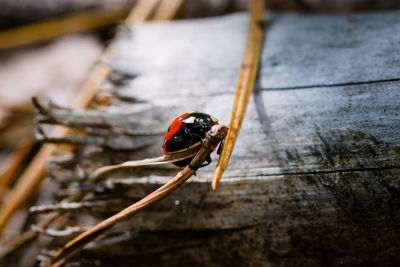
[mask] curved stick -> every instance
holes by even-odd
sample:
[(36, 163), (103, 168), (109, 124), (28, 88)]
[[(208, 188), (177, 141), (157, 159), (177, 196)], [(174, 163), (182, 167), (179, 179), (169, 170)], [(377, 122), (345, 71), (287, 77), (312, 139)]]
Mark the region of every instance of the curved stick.
[(95, 181), (102, 177), (109, 172), (120, 169), (140, 167), (143, 166), (157, 165), (175, 162), (179, 161), (195, 156), (198, 151), (199, 151), (201, 147), (201, 143), (199, 142), (186, 149), (181, 150), (173, 152), (170, 152), (165, 155), (156, 158), (152, 158), (134, 161), (127, 161), (120, 164), (104, 166), (97, 169), (94, 172), (90, 177), (91, 181)]

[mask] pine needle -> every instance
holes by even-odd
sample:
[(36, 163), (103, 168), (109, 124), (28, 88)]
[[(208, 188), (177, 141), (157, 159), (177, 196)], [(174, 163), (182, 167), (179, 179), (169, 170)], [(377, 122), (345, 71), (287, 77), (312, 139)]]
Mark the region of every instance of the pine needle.
[(69, 34), (83, 32), (107, 26), (118, 23), (121, 20), (126, 16), (126, 9), (121, 9), (107, 10), (103, 10), (89, 11), (71, 15), (64, 17), (48, 21), (31, 24), (29, 25), (7, 30), (0, 32), (0, 49), (4, 49), (44, 42)]
[[(21, 234), (15, 239), (0, 246), (0, 260), (2, 260), (7, 256), (28, 242), (34, 239), (38, 236), (38, 231), (31, 229), (26, 231)], [(49, 225), (57, 218), (62, 214), (58, 211), (55, 211), (48, 214), (37, 223), (36, 228), (39, 230), (43, 230)], [(84, 195), (82, 192), (79, 192), (65, 199), (60, 203), (67, 203), (80, 200)]]
[(125, 23), (127, 26), (143, 22), (150, 19), (151, 16), (154, 12), (154, 10), (159, 8), (159, 2), (162, 0), (139, 0), (134, 8), (125, 21)]
[(194, 156), (198, 152), (201, 147), (201, 143), (196, 143), (190, 147), (190, 148), (168, 153), (160, 157), (140, 160), (134, 161), (127, 161), (120, 164), (104, 166), (95, 170), (91, 177), (92, 182), (102, 177), (106, 174), (112, 171), (123, 169), (139, 167), (145, 166), (165, 164), (183, 160)]
[(20, 170), (22, 166), (21, 165), (24, 160), (31, 150), (34, 142), (30, 136), (27, 136), (21, 140), (18, 145), (16, 149), (12, 152), (10, 154), (3, 163), (1, 167), (0, 174), (0, 200), (4, 195), (7, 190), (8, 190), (9, 186), (16, 177), (17, 174)]
[(185, 0), (169, 0), (167, 1), (162, 1), (159, 7), (156, 11), (153, 17), (153, 20), (158, 21), (167, 21), (172, 19), (182, 6)]
[(212, 189), (215, 191), (218, 184), (228, 163), (241, 127), (242, 122), (244, 117), (249, 99), (254, 87), (255, 81), (257, 75), (262, 48), (264, 33), (264, 4), (265, 0), (252, 0), (249, 12), (250, 17), (249, 26), (246, 44), (244, 52), (236, 90), (234, 100), (229, 126), (229, 130), (226, 138), (223, 147), (218, 163), (215, 170), (212, 182)]

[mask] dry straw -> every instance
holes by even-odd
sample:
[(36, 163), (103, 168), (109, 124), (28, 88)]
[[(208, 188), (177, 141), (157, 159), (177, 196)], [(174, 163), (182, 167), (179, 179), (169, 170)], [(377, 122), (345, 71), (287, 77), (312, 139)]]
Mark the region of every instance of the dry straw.
[(253, 90), (258, 70), (264, 35), (264, 0), (252, 0), (250, 8), (250, 20), (246, 44), (241, 66), (231, 114), (228, 133), (216, 168), (214, 174), (212, 182), (212, 189), (215, 190), (221, 178), (228, 163), (241, 127), (242, 122), (245, 115), (248, 102), (251, 94)]

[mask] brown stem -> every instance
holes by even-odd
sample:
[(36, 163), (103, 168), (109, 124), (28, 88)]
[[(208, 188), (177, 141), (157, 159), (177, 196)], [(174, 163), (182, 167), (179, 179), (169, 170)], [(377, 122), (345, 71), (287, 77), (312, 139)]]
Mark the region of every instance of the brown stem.
[(117, 9), (113, 10), (101, 10), (84, 12), (49, 21), (37, 23), (21, 27), (0, 32), (0, 49), (10, 48), (25, 45), (48, 41), (64, 35), (87, 31), (117, 23), (126, 15), (125, 9)]
[(249, 99), (254, 87), (256, 77), (258, 70), (261, 53), (264, 34), (264, 0), (252, 0), (249, 12), (250, 19), (246, 45), (243, 55), (242, 64), (240, 71), (231, 114), (228, 133), (215, 171), (212, 183), (212, 189), (216, 190), (217, 185), (222, 176), (230, 158), (232, 152), (241, 127), (242, 122), (244, 117)]

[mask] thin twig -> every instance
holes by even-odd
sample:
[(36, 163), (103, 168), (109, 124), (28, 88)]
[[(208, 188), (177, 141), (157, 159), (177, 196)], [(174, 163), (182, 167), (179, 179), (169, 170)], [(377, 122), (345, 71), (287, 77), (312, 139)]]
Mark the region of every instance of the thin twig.
[(166, 1), (162, 1), (159, 7), (156, 11), (153, 17), (153, 20), (158, 21), (165, 21), (170, 20), (175, 17), (176, 14), (182, 6), (185, 1), (186, 0), (170, 0)]
[(87, 31), (117, 23), (125, 17), (127, 13), (124, 8), (118, 8), (120, 9), (89, 11), (75, 14), (49, 21), (37, 23), (21, 27), (0, 32), (0, 49), (10, 48), (25, 45), (48, 41), (64, 35)]
[[(30, 163), (20, 177), (18, 182), (15, 187), (7, 196), (0, 210), (0, 236), (9, 219), (21, 205), (35, 193), (38, 186), (42, 180), (44, 171), (49, 157), (55, 149), (55, 146), (51, 144), (44, 144), (38, 152), (35, 157)], [(85, 108), (91, 102), (98, 90), (101, 83), (106, 79), (108, 74), (111, 72), (110, 68), (102, 64), (97, 64), (80, 92), (74, 104), (74, 107), (79, 108)], [(113, 51), (111, 48), (106, 50), (103, 56), (103, 61), (107, 61), (113, 57)], [(59, 136), (67, 134), (67, 129), (65, 128), (56, 127), (54, 135)], [(139, 12), (134, 8), (129, 17), (130, 21), (132, 19), (132, 15)], [(142, 17), (147, 18), (149, 14), (143, 14)], [(144, 2), (149, 0), (141, 0), (138, 5)]]
[(250, 96), (254, 87), (255, 81), (257, 75), (262, 48), (264, 33), (264, 4), (265, 0), (252, 0), (249, 12), (250, 19), (246, 45), (244, 52), (236, 90), (234, 100), (229, 126), (229, 130), (226, 138), (223, 147), (217, 166), (215, 170), (212, 182), (212, 189), (215, 191), (218, 184), (228, 163), (240, 130)]
[(150, 19), (151, 16), (154, 12), (154, 10), (159, 8), (159, 2), (162, 0), (139, 0), (135, 7), (125, 21), (125, 24), (129, 26), (135, 24), (143, 22)]
[(105, 166), (97, 169), (92, 175), (91, 178), (92, 182), (97, 180), (102, 177), (109, 172), (122, 169), (139, 167), (153, 165), (157, 165), (169, 163), (178, 161), (186, 159), (194, 156), (198, 152), (201, 147), (201, 143), (196, 143), (187, 149), (181, 150), (174, 152), (170, 152), (163, 156), (155, 158), (151, 158), (142, 160), (134, 161), (127, 161), (121, 164)]
[(19, 179), (15, 187), (6, 197), (0, 211), (0, 233), (8, 221), (14, 213), (36, 190), (42, 179), (43, 175), (43, 171), (48, 159), (54, 148), (53, 145), (48, 144), (43, 146), (29, 165), (25, 170)]
[(132, 205), (123, 210), (86, 231), (68, 243), (55, 254), (51, 260), (47, 262), (47, 266), (59, 266), (72, 256), (78, 252), (87, 244), (99, 236), (118, 222), (123, 220), (133, 215), (148, 206), (163, 198), (172, 192), (191, 177), (195, 173), (195, 169), (201, 166), (201, 165), (207, 158), (212, 151), (216, 148), (218, 144), (226, 135), (228, 130), (226, 126), (222, 125), (216, 125), (208, 132), (205, 141), (201, 148), (192, 160), (190, 164), (181, 171), (172, 179), (163, 186)]
[(3, 259), (8, 255), (23, 245), (37, 237), (38, 233), (32, 230), (28, 230), (19, 235), (16, 239), (9, 243), (4, 245), (0, 246), (0, 259)]
[[(55, 211), (45, 216), (36, 226), (35, 230), (31, 229), (21, 234), (15, 239), (0, 247), (0, 259), (2, 259), (23, 245), (32, 240), (36, 238), (39, 232), (36, 230), (40, 229), (45, 229), (49, 225), (57, 218), (62, 214), (58, 211)], [(79, 192), (65, 199), (60, 203), (67, 203), (73, 201), (77, 201), (85, 195), (81, 193), (83, 192)]]
[(32, 149), (34, 141), (33, 142), (33, 137), (29, 136), (24, 137), (19, 143), (17, 147), (7, 158), (4, 162), (1, 167), (0, 174), (0, 199), (3, 198), (5, 192), (8, 188), (17, 174), (21, 167), (23, 161)]

